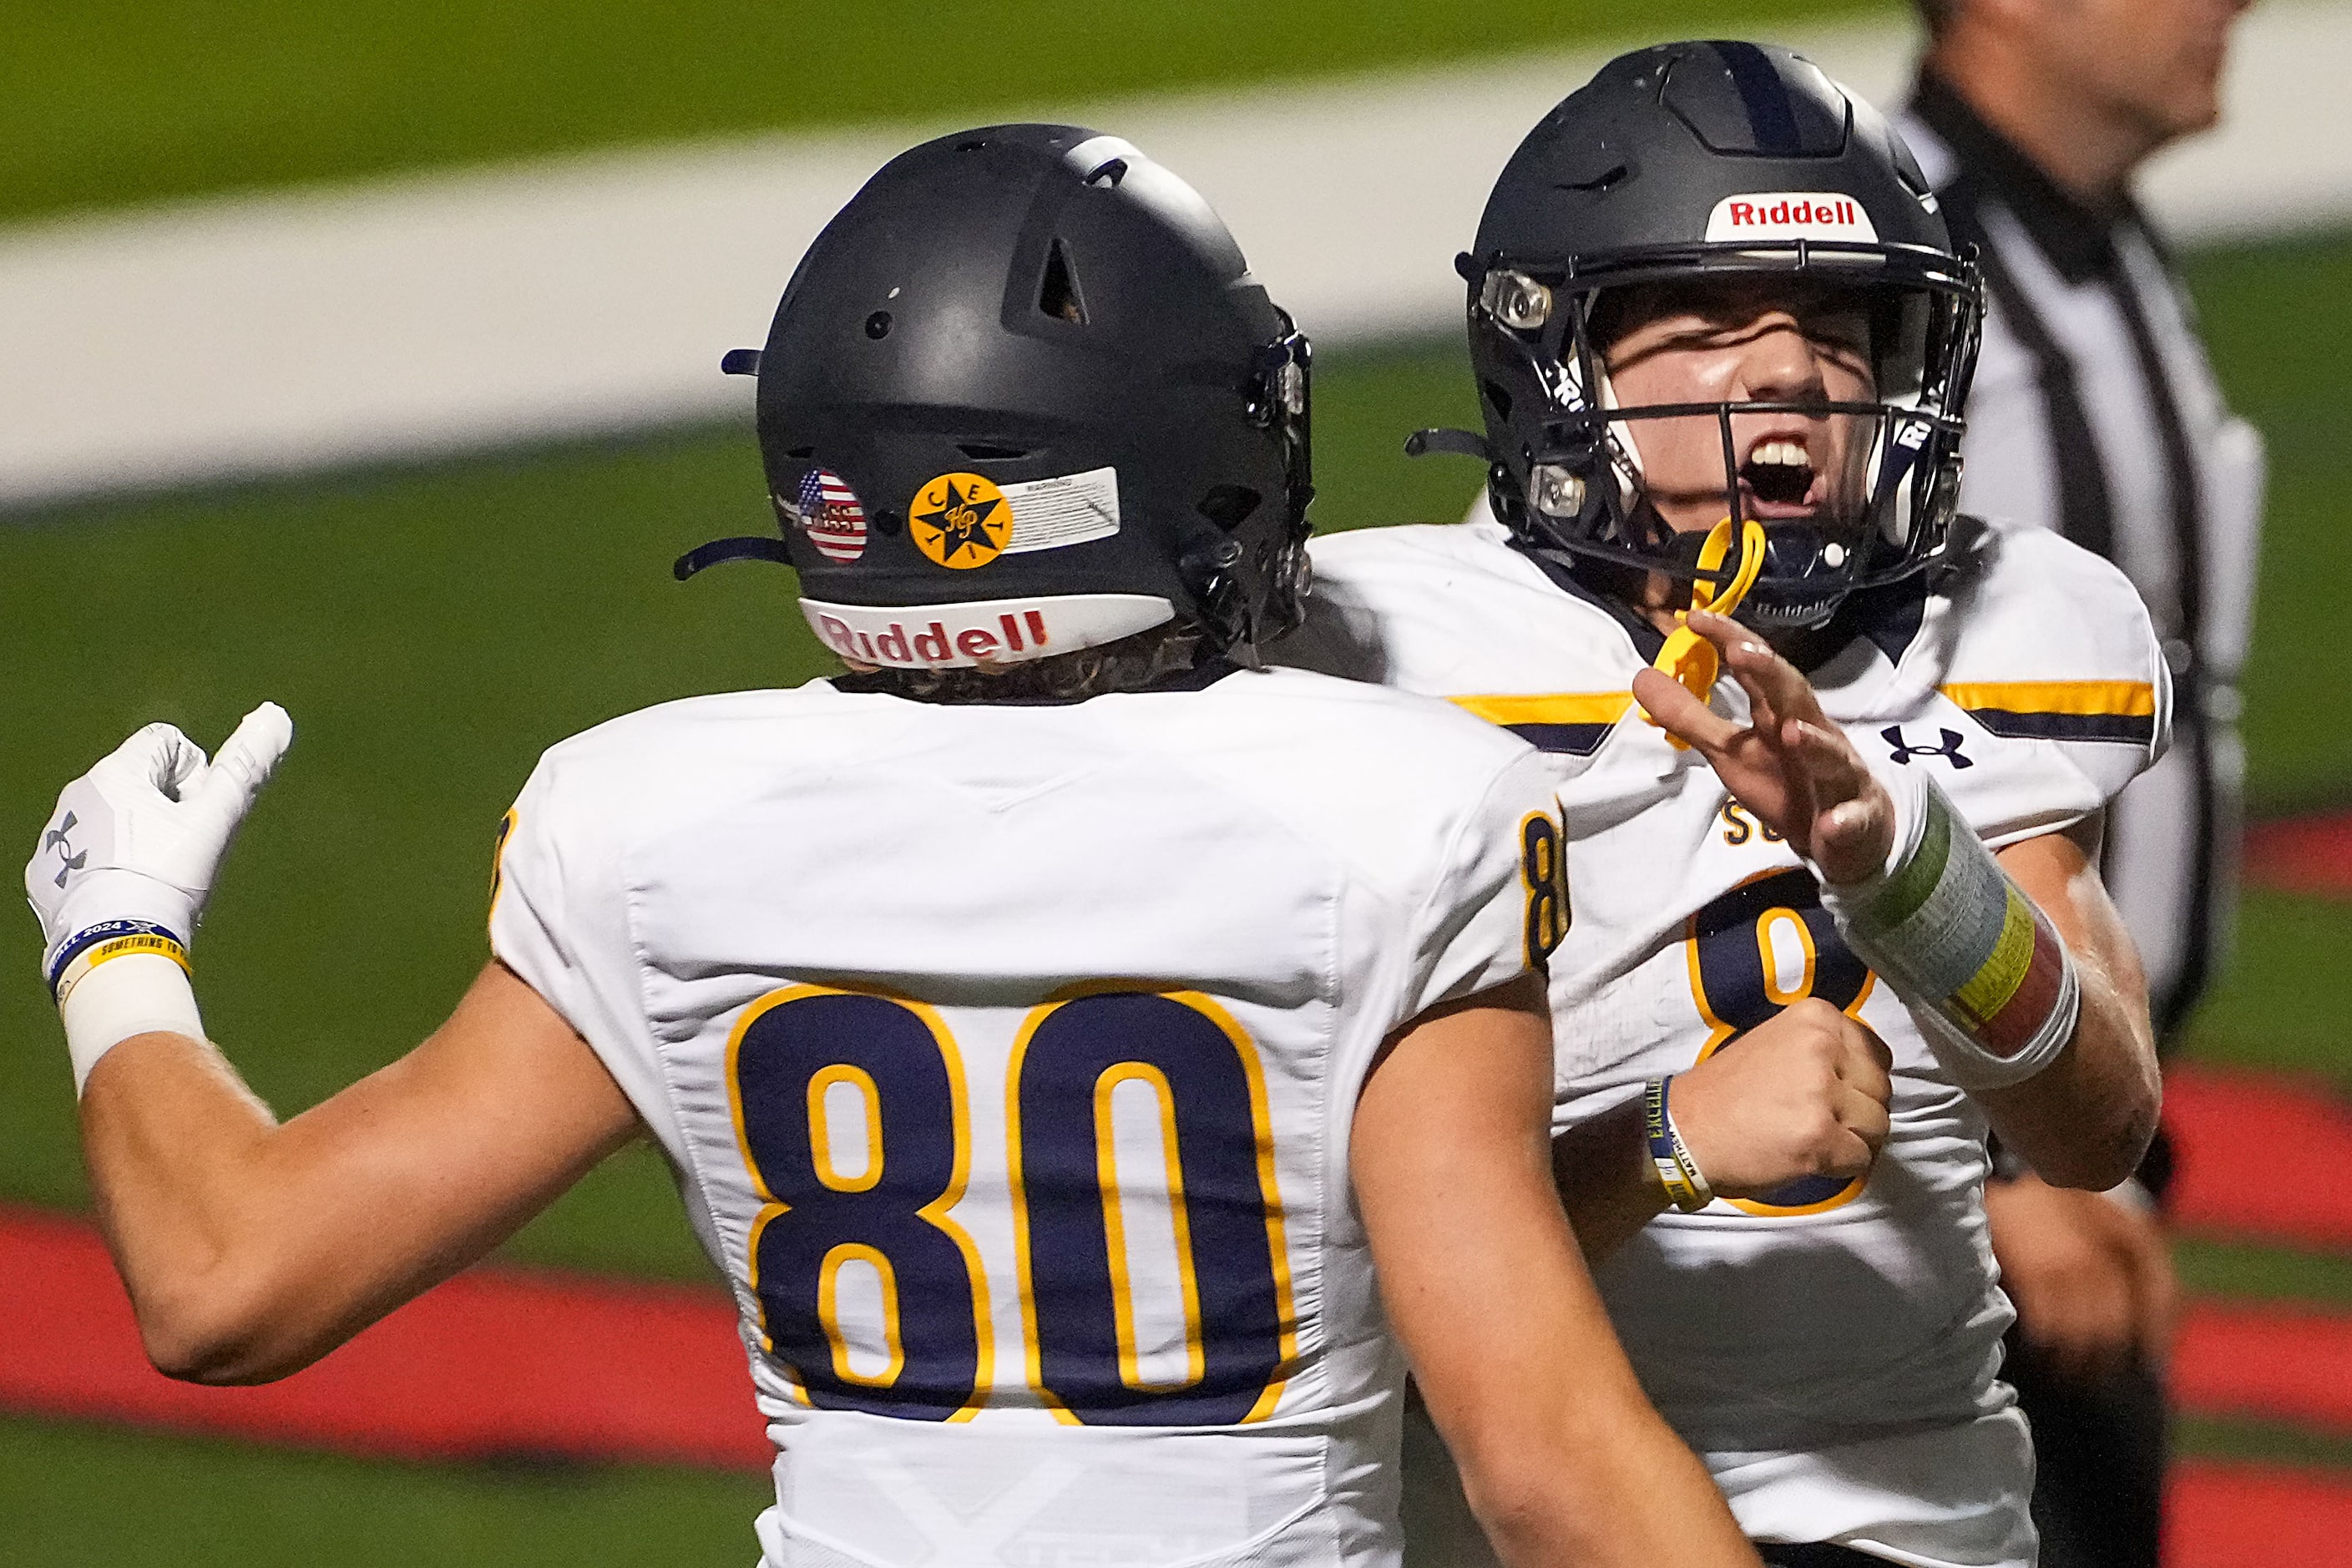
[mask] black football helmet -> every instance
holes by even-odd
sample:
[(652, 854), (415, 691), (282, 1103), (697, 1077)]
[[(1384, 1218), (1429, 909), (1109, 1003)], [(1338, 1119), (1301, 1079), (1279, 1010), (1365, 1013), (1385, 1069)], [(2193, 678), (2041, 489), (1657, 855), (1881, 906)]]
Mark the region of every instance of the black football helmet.
[(735, 350), (723, 368), (758, 375), (757, 433), (782, 539), (720, 540), (679, 560), (677, 576), (742, 556), (786, 561), (799, 571), (803, 610), (826, 644), (853, 660), (913, 668), (1021, 660), (1100, 645), (1178, 617), (1198, 626), (1213, 647), (1246, 663), (1302, 616), (1310, 487), (1308, 342), (1255, 280), (1226, 228), (1194, 190), (1122, 140), (1072, 126), (1016, 123), (971, 131), (916, 146), (882, 168), (818, 236), (786, 287), (763, 350)]
[[(1488, 459), (1493, 510), (1528, 542), (1688, 580), (1700, 577), (1697, 534), (1675, 535), (1644, 497), (1638, 432), (1649, 419), (1713, 417), (1721, 431), (1726, 516), (1746, 518), (1732, 416), (1777, 413), (1853, 418), (1867, 439), (1861, 516), (1765, 521), (1765, 563), (1738, 617), (1767, 632), (1820, 625), (1850, 592), (1916, 573), (1942, 549), (1958, 497), (1962, 405), (1976, 358), (1981, 305), (1974, 257), (1957, 254), (1924, 174), (1885, 118), (1798, 55), (1740, 41), (1666, 44), (1620, 57), (1547, 115), (1509, 159), (1485, 208), (1474, 249), (1457, 262), (1468, 284), (1468, 338), (1486, 435), (1423, 432), (1412, 447), (1477, 451)], [(1854, 300), (1870, 320), (1875, 401), (1618, 405), (1595, 337), (1595, 313), (1612, 289), (1744, 277), (1801, 279)]]

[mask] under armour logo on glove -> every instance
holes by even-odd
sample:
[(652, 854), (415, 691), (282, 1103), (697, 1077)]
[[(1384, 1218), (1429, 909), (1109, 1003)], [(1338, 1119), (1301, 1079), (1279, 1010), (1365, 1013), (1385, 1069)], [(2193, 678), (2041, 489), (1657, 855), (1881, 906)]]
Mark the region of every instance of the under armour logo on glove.
[(46, 833), (42, 847), (42, 853), (54, 849), (58, 851), (62, 864), (54, 879), (56, 887), (63, 889), (71, 873), (83, 868), (89, 858), (89, 852), (84, 850), (77, 854), (68, 854), (70, 847), (67, 836), (78, 826), (78, 816), (69, 810), (59, 826)]
[(1938, 727), (1939, 745), (1916, 745), (1906, 742), (1900, 726), (1891, 726), (1882, 731), (1882, 737), (1892, 748), (1892, 760), (1898, 764), (1908, 764), (1914, 757), (1944, 757), (1956, 771), (1974, 766), (1974, 761), (1963, 755), (1960, 749), (1964, 738), (1959, 732)]
[(163, 722), (146, 725), (62, 791), (25, 869), (24, 890), (45, 931), (44, 973), (76, 935), (110, 922), (132, 921), (161, 929), (184, 948), (191, 941), (231, 837), (292, 739), (292, 722), (278, 706), (266, 702), (247, 715), (213, 759), (177, 729)]

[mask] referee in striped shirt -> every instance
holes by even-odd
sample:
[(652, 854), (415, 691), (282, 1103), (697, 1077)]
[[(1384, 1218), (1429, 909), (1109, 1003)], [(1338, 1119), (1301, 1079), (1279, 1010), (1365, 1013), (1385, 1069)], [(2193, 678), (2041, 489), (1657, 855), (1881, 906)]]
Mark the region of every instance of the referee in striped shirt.
[[(2258, 437), (2225, 408), (2162, 241), (2130, 195), (2132, 172), (2158, 148), (2214, 123), (2227, 30), (2249, 0), (1919, 0), (1930, 39), (1903, 131), (1940, 196), (1955, 238), (1979, 246), (1989, 295), (1985, 341), (1969, 404), (1962, 506), (2002, 527), (2055, 529), (2121, 566), (2147, 600), (2176, 680), (2174, 750), (2124, 794), (2110, 813), (2103, 873), (2145, 959), (2159, 1041), (2175, 1039), (2209, 983), (2227, 937), (2234, 895), (2241, 773), (2235, 682), (2249, 633), (2264, 471)], [(2155, 1568), (2166, 1419), (2159, 1372), (2173, 1302), (2171, 1264), (2147, 1201), (2165, 1175), (2162, 1142), (2137, 1190), (2106, 1195), (2064, 1192), (2012, 1171), (1987, 1192), (1995, 1249), (2020, 1316), (2007, 1368), (2035, 1428), (2043, 1568)]]

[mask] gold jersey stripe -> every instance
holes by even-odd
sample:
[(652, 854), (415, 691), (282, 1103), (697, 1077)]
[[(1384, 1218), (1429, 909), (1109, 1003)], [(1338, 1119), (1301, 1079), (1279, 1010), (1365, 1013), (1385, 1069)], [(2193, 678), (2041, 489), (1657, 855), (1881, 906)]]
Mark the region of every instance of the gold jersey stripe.
[(1943, 686), (1940, 692), (1963, 710), (2091, 716), (2153, 717), (2156, 709), (2154, 687), (2145, 681), (2018, 681), (1958, 683)]
[(1633, 702), (1630, 691), (1584, 693), (1467, 695), (1449, 699), (1473, 715), (1500, 726), (1533, 724), (1614, 724)]

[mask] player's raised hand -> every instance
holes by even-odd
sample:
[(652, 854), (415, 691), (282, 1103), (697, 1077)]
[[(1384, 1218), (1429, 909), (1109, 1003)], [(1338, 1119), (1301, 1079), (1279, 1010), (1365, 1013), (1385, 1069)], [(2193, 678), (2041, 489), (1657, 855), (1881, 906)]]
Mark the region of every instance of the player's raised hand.
[(1654, 668), (1636, 673), (1633, 693), (1657, 723), (1703, 754), (1735, 797), (1835, 882), (1862, 882), (1881, 869), (1893, 845), (1894, 803), (1836, 725), (1826, 718), (1807, 679), (1756, 636), (1727, 618), (1695, 611), (1687, 624), (1713, 645), (1750, 700), (1750, 722), (1743, 727), (1717, 714), (1674, 680)]
[(1878, 1036), (1823, 1000), (1801, 1000), (1673, 1079), (1675, 1121), (1714, 1193), (1724, 1197), (1758, 1196), (1805, 1177), (1851, 1178), (1867, 1173), (1888, 1135), (1892, 1056)]
[(140, 730), (63, 791), (26, 868), (25, 887), (46, 938), (45, 970), (77, 933), (108, 922), (151, 923), (186, 944), (212, 889), (217, 867), (239, 823), (290, 742), (293, 726), (284, 709), (267, 701), (247, 715), (213, 759), (173, 725), (153, 722)]

